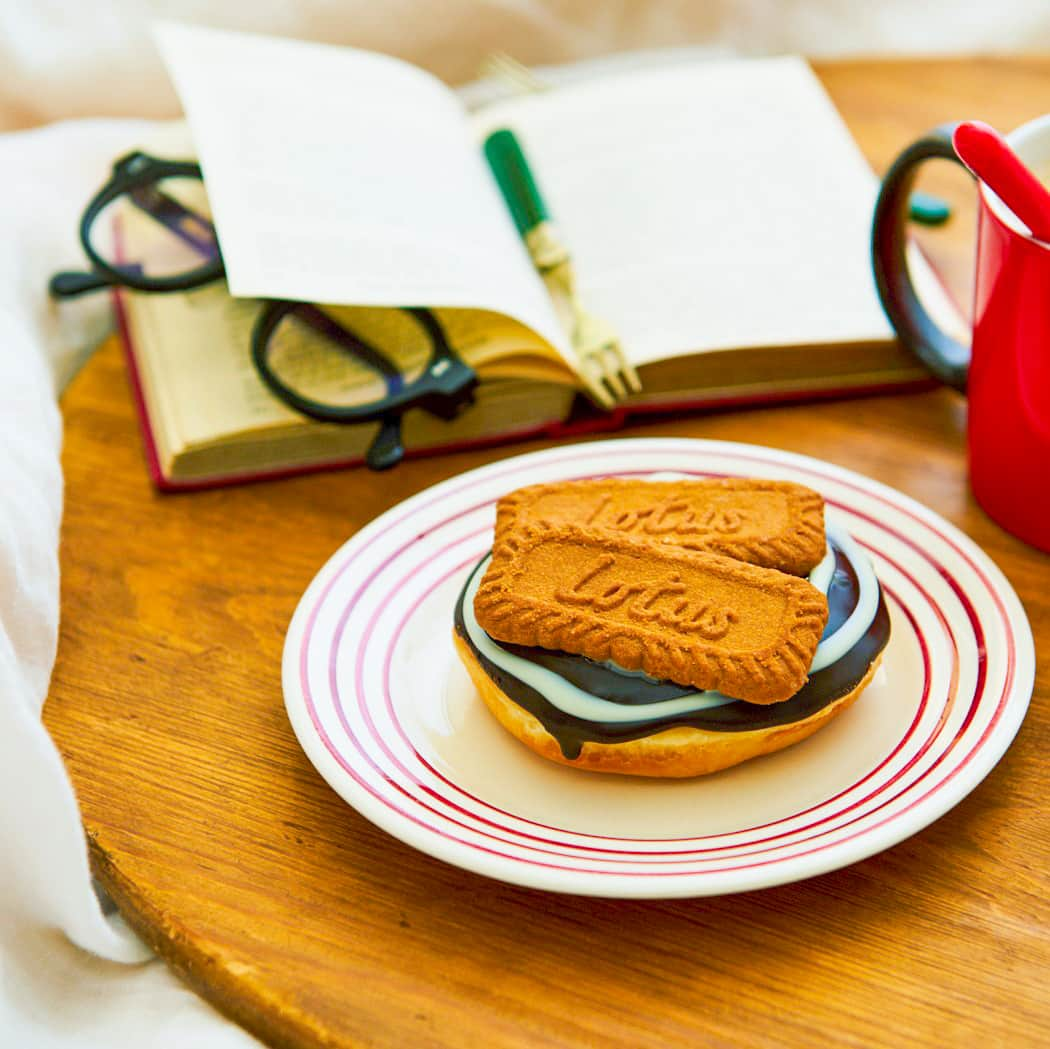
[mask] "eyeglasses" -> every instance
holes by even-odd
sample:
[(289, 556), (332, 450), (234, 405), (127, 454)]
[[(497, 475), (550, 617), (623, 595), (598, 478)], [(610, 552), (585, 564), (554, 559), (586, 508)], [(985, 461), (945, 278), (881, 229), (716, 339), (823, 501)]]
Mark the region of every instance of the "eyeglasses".
[[(342, 312), (306, 303), (272, 300), (264, 302), (253, 328), (250, 350), (255, 368), (271, 393), (295, 411), (322, 422), (344, 424), (379, 423), (379, 429), (366, 455), (366, 464), (376, 471), (394, 466), (403, 458), (402, 415), (414, 408), (448, 421), (472, 404), (478, 376), (453, 350), (437, 317), (425, 307), (406, 307), (383, 312), (383, 323), (370, 327), (346, 321)], [(133, 153), (116, 160), (111, 177), (87, 205), (80, 222), (80, 240), (91, 267), (86, 271), (55, 273), (48, 285), (52, 297), (64, 299), (107, 288), (126, 288), (149, 293), (185, 292), (225, 278), (225, 271), (198, 164)]]

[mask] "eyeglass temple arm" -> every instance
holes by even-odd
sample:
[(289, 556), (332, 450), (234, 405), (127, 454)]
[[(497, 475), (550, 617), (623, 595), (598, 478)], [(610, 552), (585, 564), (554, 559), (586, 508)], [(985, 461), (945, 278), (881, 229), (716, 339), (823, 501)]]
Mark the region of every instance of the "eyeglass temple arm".
[(392, 468), (402, 461), (405, 453), (401, 431), (401, 415), (397, 414), (384, 416), (380, 420), (380, 428), (365, 456), (366, 465), (375, 472)]
[[(114, 282), (108, 275), (99, 272), (73, 271), (63, 271), (53, 275), (49, 281), (49, 291), (52, 296), (58, 298), (71, 298), (89, 292), (113, 286)], [(117, 271), (138, 276), (142, 275), (142, 266), (136, 263), (129, 263), (114, 267)]]
[(56, 273), (50, 278), (48, 286), (50, 295), (56, 298), (73, 298), (83, 294), (111, 286), (112, 282), (108, 277), (98, 273), (73, 271), (65, 271)]

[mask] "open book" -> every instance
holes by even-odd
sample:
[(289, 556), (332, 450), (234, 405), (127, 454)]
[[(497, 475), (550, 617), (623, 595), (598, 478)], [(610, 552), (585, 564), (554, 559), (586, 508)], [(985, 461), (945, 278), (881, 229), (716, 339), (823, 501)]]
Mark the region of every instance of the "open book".
[[(456, 350), (482, 377), (476, 405), (451, 423), (414, 411), (405, 416), (405, 446), (418, 450), (550, 430), (582, 414), (613, 427), (628, 413), (886, 387), (923, 379), (923, 369), (897, 345), (877, 300), (867, 257), (876, 181), (812, 71), (798, 58), (667, 65), (514, 98), (469, 115), (452, 91), (422, 71), (386, 56), (341, 48), (165, 24), (157, 36), (185, 108), (227, 270), (228, 285), (181, 295), (124, 295), (123, 309), (161, 482), (179, 486), (361, 459), (376, 427), (323, 425), (301, 418), (272, 398), (252, 371), (247, 341), (258, 298), (291, 298), (334, 307), (365, 334), (381, 332), (393, 305), (434, 307)], [(645, 389), (608, 418), (583, 406), (573, 349), (549, 295), (524, 248), (481, 150), (483, 137), (498, 127), (510, 127), (522, 142), (575, 266), (582, 302), (615, 327)], [(939, 313), (951, 312), (944, 293), (930, 274), (926, 298)]]

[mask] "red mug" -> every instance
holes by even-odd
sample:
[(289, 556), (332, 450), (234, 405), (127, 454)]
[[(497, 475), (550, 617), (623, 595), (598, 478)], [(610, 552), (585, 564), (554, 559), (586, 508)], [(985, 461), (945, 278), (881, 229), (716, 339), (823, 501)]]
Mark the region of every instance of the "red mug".
[[(1050, 552), (1050, 244), (1034, 239), (984, 183), (978, 183), (978, 220), (971, 347), (965, 346), (939, 328), (924, 309), (914, 289), (906, 261), (908, 201), (918, 166), (927, 159), (940, 158), (962, 163), (951, 144), (955, 125), (941, 125), (903, 151), (886, 174), (876, 205), (872, 237), (872, 256), (876, 282), (881, 302), (902, 343), (914, 352), (938, 378), (969, 396), (968, 442), (971, 486), (977, 499), (992, 519), (1024, 541)], [(1050, 170), (1050, 116), (1043, 116), (1006, 136), (1012, 148), (1033, 170)]]

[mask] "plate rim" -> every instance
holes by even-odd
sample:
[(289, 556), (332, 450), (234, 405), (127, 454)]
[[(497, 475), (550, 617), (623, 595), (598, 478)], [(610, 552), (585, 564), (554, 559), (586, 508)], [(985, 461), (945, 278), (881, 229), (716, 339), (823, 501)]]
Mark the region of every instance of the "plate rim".
[[(811, 456), (751, 443), (689, 438), (630, 437), (591, 443), (577, 443), (511, 456), (440, 481), (398, 503), (362, 527), (332, 553), (304, 591), (288, 626), (282, 658), (282, 679), (286, 711), (301, 748), (322, 777), (345, 802), (379, 828), (420, 851), (465, 870), (519, 886), (574, 895), (631, 898), (677, 898), (729, 894), (794, 882), (845, 867), (898, 844), (944, 815), (976, 788), (1002, 758), (1023, 722), (1031, 698), (1035, 672), (1034, 642), (1024, 606), (994, 560), (960, 529), (907, 494), (860, 473)], [(350, 550), (368, 542), (390, 526), (393, 514), (399, 524), (426, 506), (435, 505), (461, 489), (495, 479), (509, 468), (557, 461), (563, 458), (593, 457), (599, 467), (624, 448), (654, 453), (691, 451), (709, 457), (727, 453), (756, 452), (789, 469), (818, 467), (821, 476), (885, 499), (936, 530), (985, 574), (989, 586), (1001, 602), (1005, 621), (1013, 631), (1016, 648), (1014, 677), (1000, 718), (963, 768), (904, 812), (890, 816), (876, 826), (808, 854), (796, 855), (750, 870), (688, 872), (662, 884), (651, 875), (562, 870), (486, 853), (476, 845), (448, 838), (416, 822), (364, 788), (337, 762), (311, 721), (299, 683), (300, 644), (307, 616)]]

